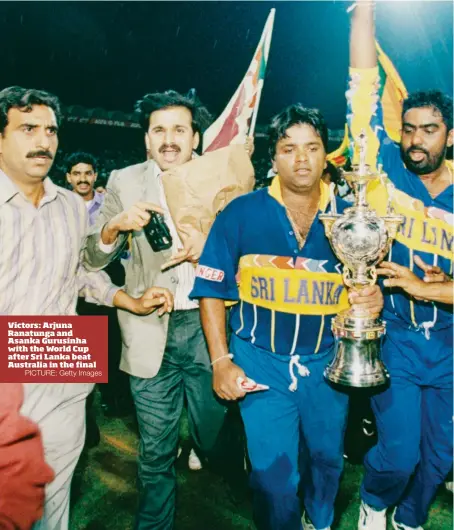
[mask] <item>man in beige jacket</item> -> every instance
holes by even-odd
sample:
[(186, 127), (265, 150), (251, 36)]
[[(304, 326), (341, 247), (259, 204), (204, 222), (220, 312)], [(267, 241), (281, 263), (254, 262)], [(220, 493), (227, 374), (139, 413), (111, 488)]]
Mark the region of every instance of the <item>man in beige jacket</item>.
[[(131, 233), (131, 258), (126, 266), (126, 292), (135, 297), (153, 285), (167, 288), (176, 296), (173, 314), (160, 317), (156, 314), (140, 317), (119, 310), (119, 318), (123, 339), (121, 369), (130, 374), (131, 388), (136, 407), (140, 431), (139, 475), (141, 488), (141, 498), (135, 529), (140, 530), (169, 530), (173, 528), (176, 484), (174, 467), (177, 451), (180, 418), (185, 397), (188, 405), (189, 426), (193, 440), (201, 451), (206, 454), (213, 448), (224, 420), (225, 409), (216, 399), (212, 390), (212, 375), (208, 352), (200, 322), (198, 304), (188, 299), (195, 277), (195, 264), (200, 257), (189, 248), (184, 249), (169, 213), (161, 179), (161, 175), (164, 171), (188, 162), (199, 145), (202, 129), (201, 124), (207, 112), (199, 103), (174, 91), (162, 93), (147, 94), (136, 106), (145, 135), (146, 146), (151, 159), (146, 162), (113, 172), (108, 182), (105, 200), (96, 224), (87, 242), (85, 258), (87, 268), (96, 270), (104, 267), (121, 252)], [(163, 211), (173, 239), (173, 248), (154, 253), (142, 229), (150, 220), (150, 210)]]

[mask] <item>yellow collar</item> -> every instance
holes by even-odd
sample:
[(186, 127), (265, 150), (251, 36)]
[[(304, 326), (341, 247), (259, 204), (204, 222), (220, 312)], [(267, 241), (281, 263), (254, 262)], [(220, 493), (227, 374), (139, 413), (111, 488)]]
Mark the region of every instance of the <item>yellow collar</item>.
[[(279, 175), (276, 175), (268, 189), (269, 195), (279, 202), (283, 206), (285, 206), (284, 202), (283, 202)], [(320, 193), (321, 191), (320, 200), (320, 204), (319, 211), (325, 211), (330, 201), (330, 195), (329, 186), (325, 182), (320, 179)]]

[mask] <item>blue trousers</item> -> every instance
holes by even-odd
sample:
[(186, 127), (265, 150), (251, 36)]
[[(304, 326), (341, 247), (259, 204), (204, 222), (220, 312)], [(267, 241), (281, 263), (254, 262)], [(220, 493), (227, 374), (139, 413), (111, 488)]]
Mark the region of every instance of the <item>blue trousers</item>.
[(452, 329), (430, 333), (430, 340), (426, 339), (423, 332), (407, 329), (388, 322), (388, 330), (382, 354), (391, 376), (391, 383), (388, 389), (372, 398), (372, 406), (377, 421), (378, 443), (365, 457), (365, 474), (361, 490), (361, 498), (377, 511), (397, 504), (396, 521), (412, 527), (418, 527), (426, 522), (429, 508), (437, 489), (451, 469), (453, 461), (453, 444)]
[(329, 527), (333, 520), (334, 504), (343, 467), (343, 441), (348, 409), (348, 396), (334, 390), (323, 380), (323, 370), (332, 357), (332, 351), (302, 358), (300, 362), (309, 369), (310, 375), (303, 377), (297, 375), (298, 383), (296, 392), (290, 391), (289, 356), (276, 355), (255, 346), (232, 335), (231, 350), (235, 354), (234, 362), (243, 368), (247, 376), (271, 387), (266, 391), (248, 394), (239, 404), (245, 427), (249, 455), (252, 467), (251, 484), (254, 495), (254, 518), (258, 530), (301, 530), (301, 514), (298, 490), (302, 487), (305, 508), (316, 529)]

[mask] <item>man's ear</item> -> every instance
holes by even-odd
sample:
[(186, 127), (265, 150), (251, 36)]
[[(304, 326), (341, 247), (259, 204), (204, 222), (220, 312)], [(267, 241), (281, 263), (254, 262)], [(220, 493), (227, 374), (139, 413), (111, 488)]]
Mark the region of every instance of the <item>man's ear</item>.
[(70, 173), (66, 173), (66, 178), (68, 183), (72, 185), (71, 182), (70, 177)]
[[(447, 147), (449, 147), (453, 146), (454, 140), (454, 129), (451, 129), (448, 134), (447, 141)], [(0, 142), (1, 142), (1, 138), (0, 137)], [(0, 151), (1, 153), (1, 148)], [(1, 147), (1, 143), (0, 144)]]
[(98, 172), (94, 173), (94, 183), (95, 183), (98, 177), (98, 173), (96, 173)]
[(276, 163), (274, 157), (272, 160), (272, 168), (274, 173), (276, 174), (278, 173)]
[(192, 147), (194, 151), (196, 150), (199, 145), (200, 141), (200, 136), (199, 132), (196, 132), (193, 137), (193, 143)]
[(147, 156), (147, 160), (150, 160), (151, 158), (150, 141), (148, 135), (148, 133), (145, 133), (145, 143)]

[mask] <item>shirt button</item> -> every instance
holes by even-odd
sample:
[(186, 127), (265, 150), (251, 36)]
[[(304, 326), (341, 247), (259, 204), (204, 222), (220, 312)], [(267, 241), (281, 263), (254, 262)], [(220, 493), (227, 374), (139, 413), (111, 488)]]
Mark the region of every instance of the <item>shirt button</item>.
[(295, 248), (294, 253), (297, 254), (298, 252), (297, 248), (296, 250)]
[(171, 283), (176, 284), (178, 283), (178, 281), (175, 277), (171, 277)]
[(289, 231), (289, 235), (292, 236), (294, 235), (294, 232), (293, 231)]

